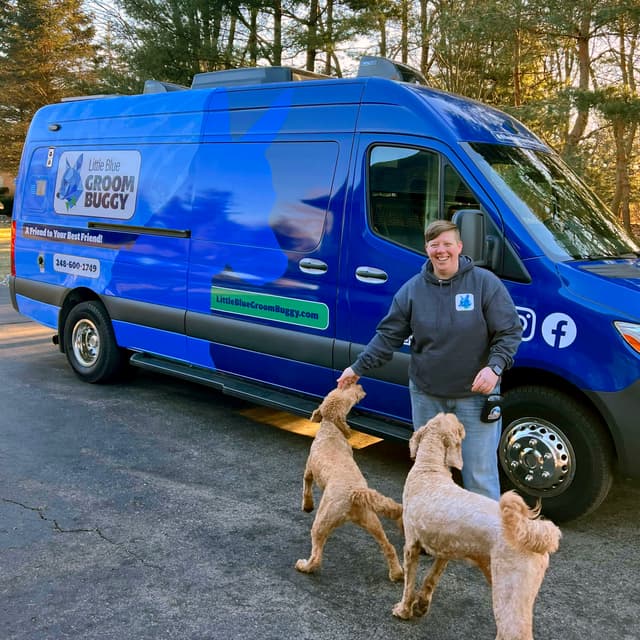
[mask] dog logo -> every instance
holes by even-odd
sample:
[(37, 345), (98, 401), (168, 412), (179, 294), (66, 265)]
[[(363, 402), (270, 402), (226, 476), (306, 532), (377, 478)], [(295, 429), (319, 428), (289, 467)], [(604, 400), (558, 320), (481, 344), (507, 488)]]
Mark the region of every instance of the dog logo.
[(470, 293), (465, 293), (463, 294), (457, 294), (455, 298), (456, 310), (459, 311), (470, 311), (474, 309), (474, 295)]
[(67, 211), (75, 206), (83, 191), (80, 170), (83, 160), (83, 154), (79, 154), (74, 166), (70, 165), (68, 157), (66, 160), (66, 167), (60, 183), (59, 190), (56, 194), (56, 197), (64, 201)]

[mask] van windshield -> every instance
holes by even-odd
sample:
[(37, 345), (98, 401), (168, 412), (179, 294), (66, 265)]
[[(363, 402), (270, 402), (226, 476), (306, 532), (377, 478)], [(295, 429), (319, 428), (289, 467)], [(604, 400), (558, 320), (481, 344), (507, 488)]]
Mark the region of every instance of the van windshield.
[(601, 202), (562, 161), (557, 155), (519, 147), (479, 143), (469, 143), (466, 147), (472, 159), (544, 250), (558, 260), (634, 257), (640, 252), (640, 246)]

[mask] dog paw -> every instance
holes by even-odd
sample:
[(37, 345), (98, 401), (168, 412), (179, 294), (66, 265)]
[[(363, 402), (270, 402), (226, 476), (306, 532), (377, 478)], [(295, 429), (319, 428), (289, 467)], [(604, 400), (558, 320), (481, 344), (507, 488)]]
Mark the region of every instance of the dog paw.
[(431, 602), (431, 598), (427, 598), (419, 597), (413, 604), (412, 609), (413, 615), (419, 617), (423, 616), (427, 614), (429, 610)]
[(402, 601), (393, 606), (392, 614), (396, 617), (403, 619), (411, 619), (412, 615), (411, 609), (405, 605)]
[(402, 580), (404, 576), (404, 573), (402, 567), (398, 566), (398, 567), (390, 569), (389, 574), (389, 579), (394, 582), (396, 582)]
[(300, 559), (295, 563), (295, 568), (299, 571), (305, 573), (309, 573), (313, 572), (314, 568), (309, 562), (308, 560)]

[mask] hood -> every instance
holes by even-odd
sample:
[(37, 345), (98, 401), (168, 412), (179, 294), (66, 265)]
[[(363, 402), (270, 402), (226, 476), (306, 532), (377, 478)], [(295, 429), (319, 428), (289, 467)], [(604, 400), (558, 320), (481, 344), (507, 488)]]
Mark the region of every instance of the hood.
[(596, 304), (606, 306), (631, 321), (640, 322), (640, 260), (632, 258), (630, 259), (612, 259), (561, 263), (557, 264), (558, 273), (567, 286), (574, 294), (592, 301)]

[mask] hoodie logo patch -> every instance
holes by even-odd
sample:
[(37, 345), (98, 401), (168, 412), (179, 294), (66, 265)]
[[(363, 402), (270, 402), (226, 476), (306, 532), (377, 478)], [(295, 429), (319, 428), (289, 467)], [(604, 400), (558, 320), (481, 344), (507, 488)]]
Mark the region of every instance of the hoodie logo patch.
[(457, 294), (455, 297), (456, 311), (470, 311), (474, 309), (474, 295), (470, 293), (464, 293), (462, 294)]

